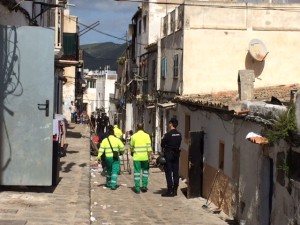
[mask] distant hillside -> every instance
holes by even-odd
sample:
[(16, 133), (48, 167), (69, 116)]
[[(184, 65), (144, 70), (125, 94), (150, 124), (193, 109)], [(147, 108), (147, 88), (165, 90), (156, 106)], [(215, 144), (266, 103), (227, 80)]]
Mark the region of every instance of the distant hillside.
[(100, 43), (81, 45), (80, 48), (83, 49), (84, 53), (84, 68), (88, 69), (93, 70), (99, 69), (101, 66), (102, 70), (105, 66), (109, 65), (111, 70), (117, 70), (117, 64), (116, 62), (119, 57), (124, 53), (127, 45), (126, 44), (116, 44), (111, 42), (108, 42), (104, 43)]

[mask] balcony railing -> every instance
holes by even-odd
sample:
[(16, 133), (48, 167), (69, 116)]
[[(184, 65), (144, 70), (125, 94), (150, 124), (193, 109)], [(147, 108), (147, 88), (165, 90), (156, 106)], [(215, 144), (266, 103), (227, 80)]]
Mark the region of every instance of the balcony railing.
[(77, 33), (63, 33), (63, 48), (64, 52), (62, 58), (60, 59), (64, 60), (77, 61), (79, 60), (79, 39)]

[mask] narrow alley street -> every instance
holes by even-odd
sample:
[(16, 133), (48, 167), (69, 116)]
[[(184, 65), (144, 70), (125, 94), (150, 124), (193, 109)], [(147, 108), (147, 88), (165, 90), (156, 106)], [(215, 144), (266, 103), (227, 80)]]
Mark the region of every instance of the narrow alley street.
[[(99, 174), (101, 168), (95, 168), (96, 157), (90, 157), (89, 140), (89, 126), (81, 124), (71, 124), (68, 130), (67, 137), (68, 148), (66, 156), (61, 158), (60, 182), (56, 187), (0, 187), (0, 225), (54, 225), (58, 224), (71, 225), (82, 225), (93, 224), (97, 225), (130, 224), (167, 224), (222, 225), (231, 224), (226, 222), (226, 215), (222, 213), (216, 214), (212, 213), (213, 207), (210, 203), (208, 209), (202, 208), (206, 201), (204, 198), (187, 199), (181, 190), (179, 196), (172, 198), (162, 198), (160, 195), (165, 186), (164, 174), (157, 168), (150, 168), (149, 189), (147, 193), (136, 194), (132, 191), (133, 181), (133, 174), (129, 175), (126, 171), (121, 173), (118, 180), (119, 188), (114, 191), (107, 189), (103, 186), (105, 178)], [(184, 190), (186, 186), (182, 181), (179, 187)]]
[[(214, 214), (211, 212), (213, 208), (206, 209), (202, 209), (202, 205), (207, 201), (203, 198), (187, 199), (182, 191), (178, 191), (178, 196), (165, 198), (161, 197), (161, 193), (165, 191), (165, 178), (163, 173), (157, 168), (150, 168), (148, 192), (137, 194), (133, 191), (133, 175), (131, 175), (126, 171), (120, 174), (118, 182), (119, 186), (118, 190), (114, 190), (107, 189), (104, 185), (105, 181), (105, 177), (99, 176), (98, 173), (92, 172), (91, 181), (91, 209), (93, 224), (115, 224), (138, 225), (142, 224), (147, 225), (155, 224), (190, 225), (221, 225), (229, 224), (221, 220), (227, 217), (223, 214)], [(184, 191), (186, 186), (182, 181), (179, 188)]]

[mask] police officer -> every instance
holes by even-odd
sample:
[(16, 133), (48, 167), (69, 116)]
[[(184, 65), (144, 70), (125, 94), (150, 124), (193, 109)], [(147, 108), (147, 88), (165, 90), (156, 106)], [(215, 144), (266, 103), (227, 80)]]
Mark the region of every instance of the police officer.
[[(139, 123), (137, 126), (137, 132), (131, 136), (130, 145), (130, 151), (132, 156), (133, 154), (134, 175), (135, 193), (139, 194), (141, 192), (139, 191), (146, 192), (147, 192), (149, 169), (149, 158), (152, 152), (150, 136), (146, 133), (143, 130), (143, 123)], [(142, 172), (142, 187), (140, 187), (140, 182), (141, 170)]]
[(116, 152), (120, 153), (117, 155), (122, 155), (124, 152), (124, 145), (120, 139), (114, 136), (114, 133), (113, 126), (109, 125), (107, 130), (108, 134), (108, 138), (107, 136), (101, 143), (98, 154), (98, 159), (100, 159), (103, 154), (105, 154), (106, 174), (106, 187), (108, 187), (112, 189), (112, 190), (116, 190), (117, 186), (117, 180), (119, 172), (120, 164), (120, 162), (119, 157), (114, 157), (114, 153), (112, 152)]
[(174, 118), (172, 118), (169, 122), (169, 132), (166, 133), (161, 141), (161, 146), (163, 150), (165, 157), (166, 161), (165, 168), (165, 173), (167, 185), (167, 190), (166, 192), (161, 194), (162, 197), (172, 197), (177, 195), (177, 191), (179, 184), (179, 167), (180, 147), (182, 138), (181, 133), (177, 131), (176, 127), (178, 126), (178, 120)]

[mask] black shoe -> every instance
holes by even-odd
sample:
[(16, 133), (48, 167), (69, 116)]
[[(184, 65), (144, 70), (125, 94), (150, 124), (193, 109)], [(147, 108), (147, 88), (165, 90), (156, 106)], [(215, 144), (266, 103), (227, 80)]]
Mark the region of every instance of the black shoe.
[(147, 192), (148, 190), (148, 188), (146, 187), (142, 187), (141, 190), (143, 193)]
[(161, 194), (162, 197), (174, 197), (174, 195), (173, 191), (168, 191), (166, 192)]
[(111, 187), (111, 190), (116, 190), (118, 188), (116, 187)]
[(173, 196), (177, 196), (177, 190), (173, 190)]

